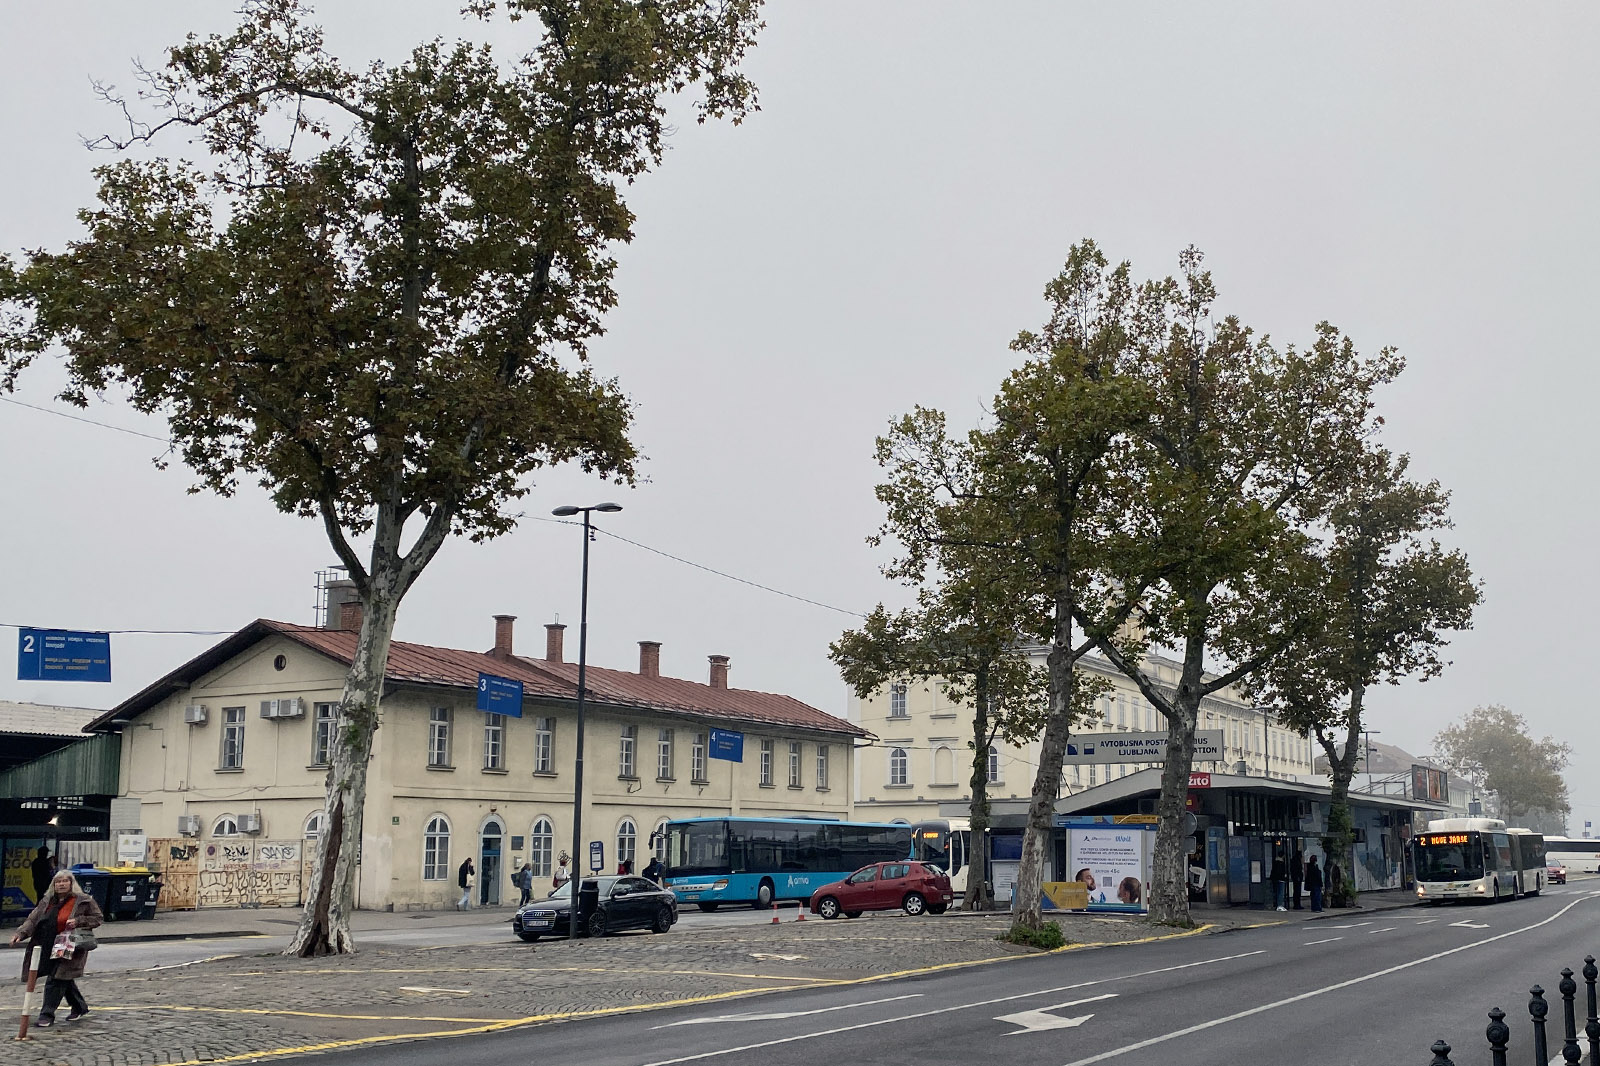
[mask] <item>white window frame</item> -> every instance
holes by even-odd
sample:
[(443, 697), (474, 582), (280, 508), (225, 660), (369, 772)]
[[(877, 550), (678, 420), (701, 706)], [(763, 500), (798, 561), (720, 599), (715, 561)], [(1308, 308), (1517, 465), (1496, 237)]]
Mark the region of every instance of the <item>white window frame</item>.
[(653, 856), (664, 864), (667, 857), (667, 827), (669, 823), (669, 819), (663, 818), (656, 823), (651, 835)]
[(675, 731), (671, 728), (662, 728), (658, 731), (657, 754), (657, 772), (656, 776), (658, 781), (669, 781), (674, 780), (674, 755)]
[(790, 741), (789, 746), (788, 769), (788, 783), (790, 788), (802, 788), (802, 743), (797, 741)]
[(829, 776), (830, 746), (825, 744), (819, 744), (817, 750), (816, 775), (816, 789), (825, 790), (829, 788)]
[(636, 753), (637, 727), (632, 724), (621, 727), (619, 743), (619, 778), (633, 779), (637, 776)]
[(707, 733), (694, 733), (691, 750), (691, 782), (696, 783), (702, 783), (707, 781)]
[(451, 768), (451, 735), (454, 715), (449, 707), (432, 707), (429, 713), (429, 726), (427, 756), (427, 766), (431, 768)]
[(246, 707), (222, 707), (222, 725), (219, 755), (219, 769), (228, 770), (242, 769), (244, 751)]
[(625, 817), (618, 824), (616, 836), (617, 862), (620, 870), (622, 862), (632, 862), (636, 864), (637, 858), (637, 840), (638, 834), (637, 825), (631, 817)]
[(317, 810), (308, 815), (303, 824), (302, 838), (306, 840), (316, 840), (320, 838), (326, 824), (326, 812), (322, 810)]
[(441, 814), (434, 814), (426, 822), (423, 837), (422, 874), (423, 881), (449, 881), (451, 872), (450, 863), (451, 828), (448, 818)]
[(769, 739), (762, 739), (760, 743), (759, 768), (759, 784), (763, 787), (773, 787), (774, 742)]
[(904, 786), (909, 785), (909, 761), (907, 749), (898, 746), (890, 749), (888, 756), (889, 773), (887, 784), (891, 786)]
[(554, 773), (553, 748), (555, 721), (554, 717), (540, 717), (535, 722), (534, 773)]
[(236, 837), (241, 835), (237, 817), (231, 814), (223, 814), (214, 821), (211, 831), (211, 836), (221, 838)]
[(904, 683), (891, 683), (889, 694), (889, 718), (903, 719), (909, 717), (907, 705), (908, 693), (908, 685)]
[(991, 744), (988, 749), (988, 754), (986, 770), (987, 782), (991, 784), (1001, 784), (1000, 767), (1000, 755), (998, 746)]
[(541, 815), (533, 822), (529, 837), (529, 861), (534, 877), (548, 877), (553, 875), (553, 859), (555, 840), (553, 820), (546, 816)]
[(310, 766), (328, 766), (331, 759), (334, 733), (339, 707), (339, 702), (318, 702), (313, 704), (313, 722), (312, 739), (313, 745)]
[(505, 770), (505, 748), (506, 716), (498, 713), (485, 713), (483, 754), (484, 758), (483, 769), (488, 770)]

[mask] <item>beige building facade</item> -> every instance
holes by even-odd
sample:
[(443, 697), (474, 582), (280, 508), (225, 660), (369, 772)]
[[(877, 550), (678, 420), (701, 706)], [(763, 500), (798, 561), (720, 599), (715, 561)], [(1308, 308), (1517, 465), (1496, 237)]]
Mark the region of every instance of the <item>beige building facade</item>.
[[(511, 617), (497, 616), (494, 650), (475, 652), (394, 642), (369, 771), (358, 884), (358, 906), (376, 909), (446, 908), (458, 903), (457, 868), (470, 855), (478, 871), (473, 903), (516, 902), (510, 874), (528, 862), (537, 886), (549, 884), (558, 855), (573, 851), (572, 815), (576, 736), (576, 665), (563, 657), (562, 626), (547, 627), (544, 659), (514, 655)], [(293, 903), (302, 860), (323, 828), (324, 785), (334, 720), (356, 635), (353, 629), (310, 628), (263, 620), (253, 623), (94, 721), (92, 729), (121, 730), (123, 795), (139, 802), (141, 830), (175, 860), (194, 861), (197, 905), (237, 905), (244, 884), (266, 902)], [(728, 814), (850, 816), (853, 747), (865, 730), (789, 697), (728, 687), (728, 659), (711, 655), (705, 683), (660, 677), (658, 643), (645, 641), (635, 672), (588, 666), (581, 869), (589, 869), (588, 841), (600, 841), (607, 872), (628, 859), (640, 870), (650, 861), (652, 834), (669, 819)], [(480, 672), (523, 682), (521, 717), (477, 711), (476, 692)], [(743, 762), (711, 758), (712, 730), (742, 734)]]
[[(856, 752), (855, 817), (864, 820), (906, 820), (939, 817), (939, 804), (970, 800), (971, 752), (973, 708), (970, 703), (950, 700), (944, 683), (936, 679), (893, 682), (865, 699), (850, 698), (848, 720), (879, 737)], [(1312, 773), (1310, 741), (1283, 728), (1228, 688), (1204, 699), (1198, 728), (1222, 731), (1224, 760), (1193, 765), (1195, 771), (1234, 772), (1242, 762), (1248, 774), (1291, 781)], [(1110, 681), (1111, 691), (1099, 701), (1100, 718), (1079, 733), (1165, 732), (1165, 720), (1129, 679), (1104, 659), (1090, 654), (1078, 666)], [(997, 739), (988, 752), (988, 784), (990, 799), (1028, 799), (1039, 763), (1039, 739), (1016, 745)], [(1064, 796), (1119, 779), (1153, 764), (1075, 764), (1064, 768), (1059, 793)], [(1182, 664), (1153, 654), (1145, 662), (1147, 674), (1167, 689), (1175, 687)], [(1042, 667), (1045, 652), (1041, 649), (1035, 656)]]

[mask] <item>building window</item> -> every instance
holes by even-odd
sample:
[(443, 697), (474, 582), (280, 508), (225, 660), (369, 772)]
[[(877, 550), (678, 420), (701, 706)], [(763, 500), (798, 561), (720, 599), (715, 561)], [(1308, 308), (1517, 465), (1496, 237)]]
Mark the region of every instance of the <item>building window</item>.
[(890, 709), (889, 718), (908, 718), (907, 703), (907, 695), (908, 685), (901, 683), (896, 683), (890, 685)]
[(706, 733), (695, 733), (693, 739), (691, 753), (691, 778), (694, 783), (707, 782), (706, 747)]
[(619, 869), (623, 863), (632, 864), (636, 857), (637, 833), (636, 825), (631, 819), (625, 818), (618, 827), (616, 843)]
[(620, 738), (619, 753), (619, 777), (626, 778), (636, 778), (636, 749), (637, 727), (630, 725), (622, 727)]
[(535, 877), (547, 877), (553, 874), (552, 859), (554, 840), (553, 824), (548, 818), (540, 817), (534, 822), (530, 836), (529, 862)]
[(769, 739), (763, 739), (760, 743), (759, 774), (759, 784), (764, 787), (773, 787), (774, 742)]
[(450, 748), (451, 712), (449, 708), (436, 707), (430, 710), (428, 758), (428, 766), (446, 768), (450, 766)]
[(551, 716), (536, 719), (534, 763), (534, 773), (553, 773), (553, 741), (555, 721)]
[(788, 766), (789, 788), (801, 788), (801, 769), (802, 747), (801, 742), (790, 742)]
[(660, 729), (658, 735), (657, 762), (657, 780), (672, 780), (674, 776), (673, 758), (674, 736), (674, 729)]
[(484, 768), (490, 770), (501, 770), (505, 769), (504, 750), (505, 728), (506, 716), (495, 713), (487, 713), (485, 717), (484, 738)]
[(819, 745), (817, 751), (816, 776), (816, 788), (821, 789), (827, 789), (829, 777), (829, 745)]
[(240, 831), (237, 820), (232, 814), (225, 814), (218, 818), (213, 826), (211, 836), (216, 837), (225, 837), (238, 836)]
[(319, 810), (308, 816), (304, 824), (303, 833), (303, 839), (310, 841), (317, 840), (322, 835), (326, 822), (325, 812)]
[(652, 833), (650, 841), (654, 857), (665, 864), (667, 857), (668, 846), (667, 835), (668, 820), (664, 818), (658, 821)]
[(906, 749), (897, 747), (890, 750), (889, 755), (889, 785), (908, 785), (908, 757)]
[(430, 819), (426, 826), (424, 835), (423, 880), (428, 881), (448, 880), (450, 876), (449, 861), (450, 829), (447, 820), (441, 815), (436, 815)]
[(223, 727), (221, 738), (220, 769), (242, 769), (245, 722), (245, 707), (224, 707), (222, 711)]
[(988, 747), (987, 770), (987, 781), (991, 784), (1000, 783), (1000, 755), (997, 746), (992, 745)]
[(311, 766), (325, 766), (329, 764), (336, 719), (339, 704), (330, 702), (321, 702), (313, 704), (313, 749), (311, 755)]

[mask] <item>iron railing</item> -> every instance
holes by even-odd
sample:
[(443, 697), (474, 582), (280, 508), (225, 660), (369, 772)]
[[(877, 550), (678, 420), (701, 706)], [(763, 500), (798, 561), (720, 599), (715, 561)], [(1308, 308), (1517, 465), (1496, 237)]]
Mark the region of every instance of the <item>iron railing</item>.
[[(1572, 969), (1564, 967), (1558, 987), (1562, 1007), (1559, 1060), (1566, 1066), (1580, 1066), (1584, 1059), (1577, 1023), (1577, 985)], [(1588, 1046), (1588, 1066), (1600, 1066), (1600, 1018), (1597, 1014), (1596, 980), (1600, 975), (1594, 956), (1585, 956), (1582, 973), (1587, 986), (1586, 999), (1587, 1015), (1583, 1030)], [(1530, 990), (1529, 1012), (1532, 1028), (1532, 1062), (1537, 1066), (1547, 1066), (1554, 1061), (1549, 1051), (1546, 1021), (1550, 1008), (1543, 988), (1536, 984)], [(1512, 1034), (1511, 1026), (1507, 1024), (1505, 1012), (1496, 1006), (1488, 1012), (1490, 1022), (1485, 1031), (1490, 1050), (1492, 1066), (1507, 1066)], [(1454, 1066), (1449, 1056), (1453, 1048), (1440, 1039), (1431, 1046), (1433, 1057), (1428, 1066)]]

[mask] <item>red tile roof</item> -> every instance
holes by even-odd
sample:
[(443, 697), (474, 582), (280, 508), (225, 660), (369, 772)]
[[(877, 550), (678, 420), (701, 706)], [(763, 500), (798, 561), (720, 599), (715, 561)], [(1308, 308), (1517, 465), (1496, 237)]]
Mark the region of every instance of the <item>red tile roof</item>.
[[(797, 728), (855, 736), (872, 736), (857, 725), (786, 696), (743, 689), (716, 689), (706, 684), (665, 677), (647, 678), (634, 673), (587, 666), (587, 698), (605, 706), (677, 712), (730, 722)], [(517, 656), (502, 658), (487, 653), (445, 648), (395, 641), (391, 645), (385, 678), (396, 683), (442, 686), (475, 691), (480, 671), (523, 682), (525, 694), (537, 698), (575, 700), (577, 664), (552, 662)], [(104, 714), (87, 728), (102, 727), (115, 717), (130, 717), (154, 705), (181, 685), (199, 677), (265, 637), (277, 634), (346, 665), (352, 662), (357, 634), (350, 631), (328, 630), (260, 618)]]

